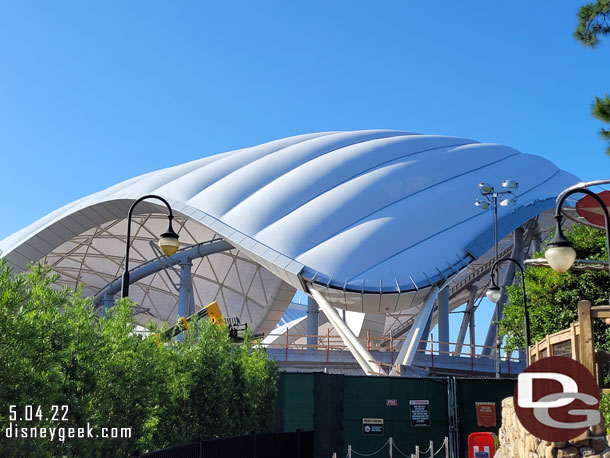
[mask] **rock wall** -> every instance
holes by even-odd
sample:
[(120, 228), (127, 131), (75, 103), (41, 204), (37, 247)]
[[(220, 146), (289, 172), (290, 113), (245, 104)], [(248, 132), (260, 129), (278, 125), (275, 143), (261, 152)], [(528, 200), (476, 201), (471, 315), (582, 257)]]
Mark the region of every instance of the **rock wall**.
[(606, 435), (606, 427), (603, 422), (590, 428), (581, 437), (565, 442), (550, 442), (538, 439), (526, 431), (519, 421), (514, 410), (513, 397), (502, 400), (502, 423), (499, 433), (500, 448), (494, 458), (577, 458), (581, 457), (594, 458), (610, 458), (609, 439)]

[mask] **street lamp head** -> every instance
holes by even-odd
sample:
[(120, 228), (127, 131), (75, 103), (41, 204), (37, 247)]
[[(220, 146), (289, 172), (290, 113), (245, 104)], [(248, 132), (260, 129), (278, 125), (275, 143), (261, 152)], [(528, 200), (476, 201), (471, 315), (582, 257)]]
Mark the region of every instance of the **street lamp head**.
[(484, 201), (481, 201), (477, 199), (475, 202), (475, 206), (483, 210), (488, 210), (489, 208), (489, 203)]
[(500, 300), (501, 296), (501, 291), (499, 287), (495, 285), (492, 285), (487, 289), (486, 294), (487, 297), (491, 302), (496, 303)]
[(494, 188), (489, 184), (485, 182), (480, 182), (478, 186), (481, 193), (484, 194), (488, 194), (492, 192), (493, 192)]
[(555, 216), (557, 223), (555, 236), (549, 244), (545, 253), (545, 257), (551, 268), (560, 273), (565, 272), (570, 269), (574, 262), (576, 257), (576, 253), (571, 242), (567, 240), (561, 228), (562, 216), (560, 215)]
[(178, 250), (180, 245), (178, 236), (173, 229), (170, 217), (168, 228), (166, 232), (162, 234), (159, 240), (159, 245), (161, 249), (166, 256), (171, 256), (175, 254)]
[(500, 184), (505, 188), (516, 189), (519, 187), (519, 183), (517, 181), (511, 180), (505, 180)]
[(505, 198), (507, 199), (503, 199), (499, 204), (501, 206), (515, 206), (517, 202), (517, 199), (515, 198)]

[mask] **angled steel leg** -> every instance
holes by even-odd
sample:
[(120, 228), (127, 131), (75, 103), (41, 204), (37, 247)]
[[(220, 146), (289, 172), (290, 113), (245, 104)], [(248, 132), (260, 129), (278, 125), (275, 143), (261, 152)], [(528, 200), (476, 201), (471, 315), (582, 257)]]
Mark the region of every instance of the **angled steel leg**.
[(308, 291), (313, 297), (333, 327), (337, 332), (356, 360), (366, 375), (388, 375), (375, 364), (375, 360), (369, 352), (364, 347), (344, 321), (341, 318), (337, 312), (320, 292), (309, 285)]
[(392, 370), (392, 375), (397, 374), (396, 366), (403, 365), (411, 365), (415, 357), (418, 346), (426, 324), (433, 310), (435, 302), (440, 290), (437, 286), (432, 287), (425, 300), (422, 307), (415, 320), (406, 338), (401, 347), (396, 360), (396, 365)]

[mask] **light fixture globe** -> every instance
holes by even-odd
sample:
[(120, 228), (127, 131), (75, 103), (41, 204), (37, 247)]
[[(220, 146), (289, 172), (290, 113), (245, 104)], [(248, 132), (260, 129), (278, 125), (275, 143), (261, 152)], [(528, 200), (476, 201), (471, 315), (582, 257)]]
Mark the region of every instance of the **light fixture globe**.
[(561, 223), (562, 219), (561, 215), (557, 215), (556, 218), (557, 222), (555, 235), (549, 244), (545, 252), (545, 257), (551, 268), (560, 273), (563, 273), (570, 269), (576, 258), (576, 253), (571, 242), (567, 240), (561, 228)]
[(159, 246), (163, 252), (167, 256), (171, 256), (175, 254), (178, 250), (180, 245), (178, 235), (174, 231), (170, 224), (168, 231), (162, 234), (159, 240)]
[(501, 291), (499, 287), (494, 285), (492, 285), (487, 289), (486, 294), (487, 297), (491, 302), (496, 303), (500, 300), (501, 296)]
[(569, 241), (568, 244), (564, 245), (550, 244), (545, 252), (545, 257), (548, 263), (556, 272), (563, 273), (569, 270), (573, 264), (576, 258), (576, 253)]

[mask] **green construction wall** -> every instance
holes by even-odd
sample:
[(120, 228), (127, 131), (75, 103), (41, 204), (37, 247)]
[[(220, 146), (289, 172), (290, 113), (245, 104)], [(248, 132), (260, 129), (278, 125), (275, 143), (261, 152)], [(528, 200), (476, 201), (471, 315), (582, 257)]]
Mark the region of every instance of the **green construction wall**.
[[(456, 379), (456, 392), (458, 403), (459, 433), (460, 456), (468, 456), (467, 451), (467, 438), (470, 433), (477, 432), (492, 432), (497, 434), (501, 423), (501, 401), (505, 398), (513, 395), (514, 390), (517, 380), (495, 379)], [(476, 411), (476, 402), (495, 402), (496, 406), (496, 426), (487, 428), (477, 426)]]
[[(415, 451), (415, 446), (419, 445), (422, 451), (428, 449), (430, 439), (439, 447), (447, 434), (447, 379), (413, 379), (389, 377), (346, 377), (344, 390), (343, 451), (337, 456), (344, 456), (347, 451), (347, 444), (351, 444), (353, 449), (361, 453), (371, 453), (380, 448), (391, 435), (398, 449), (409, 456)], [(431, 427), (411, 427), (409, 400), (429, 400)], [(362, 436), (362, 418), (384, 418), (384, 436)], [(386, 399), (395, 399), (399, 402), (397, 407), (386, 407)]]
[(276, 432), (293, 432), (297, 430), (310, 431), (314, 430), (314, 425), (313, 421), (314, 413), (314, 379), (316, 374), (293, 374), (281, 373), (278, 383), (278, 394), (276, 400), (275, 418), (276, 426)]
[[(348, 443), (358, 453), (371, 453), (383, 445), (391, 435), (399, 449), (409, 456), (415, 451), (415, 446), (419, 445), (421, 450), (427, 450), (430, 440), (434, 441), (436, 451), (448, 434), (448, 377), (416, 378), (347, 376), (318, 373), (314, 374), (294, 374), (282, 373), (280, 377), (276, 411), (276, 432), (289, 432), (298, 430), (315, 430), (315, 457), (330, 458), (335, 451), (338, 457), (345, 457)], [(512, 395), (516, 380), (478, 379), (456, 379), (459, 441), (460, 457), (467, 456), (467, 437), (471, 432), (488, 431), (497, 433), (501, 420), (501, 400)], [(409, 400), (429, 400), (431, 427), (411, 427)], [(477, 426), (475, 405), (477, 401), (496, 402), (496, 427), (482, 428)], [(384, 418), (384, 436), (362, 436), (362, 418)], [(397, 407), (387, 407), (386, 399), (397, 399)]]

